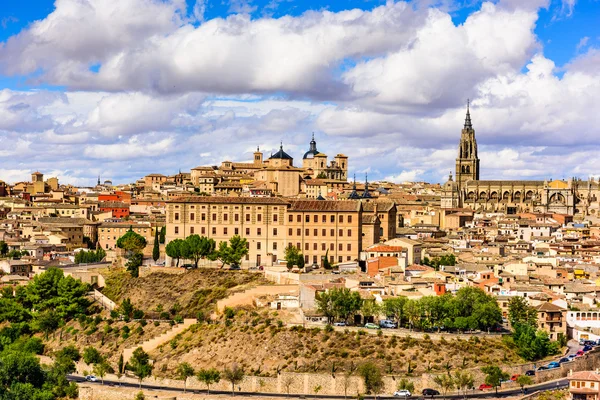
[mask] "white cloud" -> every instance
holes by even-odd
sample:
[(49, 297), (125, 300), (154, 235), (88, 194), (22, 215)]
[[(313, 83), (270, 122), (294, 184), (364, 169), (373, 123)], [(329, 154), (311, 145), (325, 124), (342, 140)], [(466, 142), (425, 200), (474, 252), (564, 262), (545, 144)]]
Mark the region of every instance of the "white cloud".
[(399, 174), (385, 177), (384, 180), (396, 183), (412, 182), (420, 180), (420, 178), (425, 171), (420, 169), (416, 169), (418, 170), (401, 171)]

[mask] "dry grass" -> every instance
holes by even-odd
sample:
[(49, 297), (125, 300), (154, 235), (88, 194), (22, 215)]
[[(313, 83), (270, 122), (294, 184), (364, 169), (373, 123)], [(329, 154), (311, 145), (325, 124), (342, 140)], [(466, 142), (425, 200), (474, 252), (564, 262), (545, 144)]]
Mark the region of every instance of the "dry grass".
[(104, 294), (118, 304), (125, 298), (129, 298), (136, 307), (148, 313), (156, 309), (161, 304), (164, 310), (168, 310), (176, 303), (180, 303), (182, 310), (181, 315), (185, 317), (195, 317), (199, 311), (205, 311), (214, 305), (216, 301), (229, 296), (233, 293), (254, 286), (268, 283), (261, 274), (251, 273), (243, 271), (231, 271), (201, 268), (196, 270), (191, 270), (181, 274), (154, 273), (145, 277), (133, 278), (125, 270), (112, 271), (106, 274), (106, 286), (103, 290)]
[(222, 320), (215, 323), (196, 325), (172, 342), (159, 348), (152, 354), (157, 366), (154, 373), (165, 376), (172, 375), (179, 362), (187, 361), (196, 368), (216, 367), (222, 368), (235, 362), (243, 366), (245, 370), (257, 375), (274, 376), (278, 371), (338, 373), (354, 369), (359, 364), (368, 360), (376, 362), (387, 374), (407, 374), (410, 361), (412, 375), (416, 376), (426, 372), (446, 371), (448, 364), (451, 369), (517, 363), (522, 361), (515, 352), (499, 338), (473, 338), (469, 340), (455, 339), (442, 341), (420, 340), (408, 337), (381, 336), (337, 331), (328, 333), (325, 329), (305, 329), (300, 326), (291, 328), (279, 327), (277, 312), (265, 311), (260, 314), (251, 310), (238, 310), (232, 321)]

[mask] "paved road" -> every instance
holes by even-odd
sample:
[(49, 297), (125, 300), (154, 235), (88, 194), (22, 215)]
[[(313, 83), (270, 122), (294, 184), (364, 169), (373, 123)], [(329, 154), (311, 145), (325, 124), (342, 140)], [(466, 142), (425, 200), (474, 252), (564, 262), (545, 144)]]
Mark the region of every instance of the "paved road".
[[(499, 390), (497, 396), (495, 391), (491, 390), (483, 391), (475, 390), (466, 394), (466, 396), (455, 394), (449, 394), (444, 397), (447, 399), (478, 398), (500, 398), (517, 396), (522, 394), (520, 389), (512, 389), (508, 390)], [(532, 393), (536, 391), (545, 391), (568, 387), (568, 383), (567, 379), (560, 379), (560, 380), (534, 385), (527, 387), (527, 393)], [(181, 387), (158, 386), (156, 385), (142, 384), (142, 388), (148, 390), (158, 390), (176, 392), (183, 392)], [(344, 399), (343, 395), (310, 395), (290, 394), (289, 397), (294, 398), (309, 398), (332, 399)], [(271, 393), (241, 392), (236, 392), (237, 395), (257, 397), (280, 397), (286, 395), (281, 393)], [(136, 383), (105, 380), (105, 385), (135, 388), (140, 387)], [(68, 379), (75, 382), (86, 382), (82, 376), (74, 375), (69, 375)], [(222, 391), (210, 390), (214, 394), (231, 394), (231, 391)], [(186, 392), (199, 394), (206, 393), (206, 390), (189, 390)], [(394, 396), (378, 396), (377, 399), (394, 399)], [(409, 400), (415, 400), (423, 396), (411, 396)], [(100, 385), (100, 382), (89, 382), (90, 385)], [(434, 396), (433, 399), (442, 399), (444, 396)], [(366, 400), (375, 397), (365, 397)]]

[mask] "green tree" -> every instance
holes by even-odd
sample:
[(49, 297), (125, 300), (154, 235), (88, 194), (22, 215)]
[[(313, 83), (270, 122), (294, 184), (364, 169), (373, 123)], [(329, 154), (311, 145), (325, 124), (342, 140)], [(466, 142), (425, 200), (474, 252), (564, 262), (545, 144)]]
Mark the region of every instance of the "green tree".
[(474, 386), (474, 378), (472, 374), (466, 371), (459, 370), (455, 372), (454, 377), (454, 381), (457, 389), (460, 393), (461, 389), (465, 398), (466, 398), (467, 391)]
[(117, 247), (123, 249), (125, 252), (125, 256), (127, 259), (126, 267), (133, 277), (139, 277), (139, 268), (143, 262), (143, 256), (142, 252), (148, 243), (145, 238), (137, 233), (130, 227), (129, 231), (127, 232), (117, 240)]
[(401, 378), (398, 382), (397, 386), (397, 390), (407, 390), (412, 394), (414, 393), (415, 389), (414, 383), (405, 378)]
[(210, 385), (220, 382), (221, 378), (221, 373), (217, 370), (213, 368), (208, 369), (201, 369), (197, 372), (196, 376), (199, 381), (203, 383), (207, 386), (207, 394), (210, 394)]
[(176, 260), (176, 267), (180, 266), (179, 265), (180, 258), (182, 258), (183, 254), (184, 241), (181, 239), (174, 239), (167, 244), (165, 248), (165, 251), (168, 256)]
[(160, 251), (159, 232), (156, 228), (154, 241), (153, 246), (153, 248), (152, 257), (155, 262), (160, 258)]
[(187, 252), (186, 257), (194, 262), (194, 267), (197, 268), (199, 260), (205, 258), (211, 258), (215, 251), (216, 245), (215, 241), (206, 237), (197, 235), (190, 235), (184, 240), (187, 244)]
[(231, 383), (232, 387), (232, 396), (235, 396), (235, 385), (239, 383), (243, 380), (244, 376), (244, 372), (242, 368), (240, 368), (237, 364), (233, 364), (231, 369), (227, 368), (223, 371), (223, 375), (224, 379)]
[(520, 375), (516, 378), (516, 382), (521, 388), (522, 393), (524, 391), (524, 387), (528, 385), (532, 385), (533, 383), (533, 381), (531, 377), (526, 375)]
[(125, 370), (124, 359), (123, 355), (121, 352), (117, 365), (117, 375), (119, 379), (123, 373), (124, 375)]
[(381, 312), (382, 309), (380, 305), (376, 303), (377, 302), (373, 299), (368, 299), (363, 301), (360, 310), (361, 314), (362, 314), (364, 319), (369, 319), (370, 317), (374, 318), (378, 317)]
[(183, 362), (178, 365), (177, 370), (178, 377), (184, 381), (184, 394), (186, 391), (187, 378), (194, 376), (195, 372), (193, 368), (190, 364), (186, 362)]
[(513, 338), (514, 342), (518, 348), (518, 352), (521, 357), (528, 361), (534, 361), (544, 358), (549, 355), (556, 354), (560, 348), (559, 343), (550, 341), (548, 334), (542, 330), (537, 330), (532, 325), (525, 323), (514, 325)]
[[(289, 243), (285, 250), (285, 259), (288, 270), (292, 269), (295, 264), (299, 267), (298, 262), (300, 256), (301, 258), (301, 255), (297, 247)], [(302, 256), (302, 261), (304, 261), (303, 257)]]
[(133, 304), (129, 298), (125, 298), (122, 302), (118, 309), (118, 312), (125, 318), (132, 318), (135, 308)]
[(163, 226), (160, 231), (160, 244), (164, 244), (165, 243), (166, 235), (166, 228), (167, 227)]
[(443, 398), (445, 398), (448, 392), (454, 388), (455, 384), (454, 380), (451, 375), (446, 374), (442, 374), (440, 375), (436, 375), (433, 380), (435, 384), (439, 387), (443, 394)]
[(149, 355), (139, 346), (133, 353), (128, 363), (130, 370), (138, 377), (139, 381), (139, 386), (141, 390), (141, 384), (143, 379), (150, 376), (152, 372), (152, 366), (149, 361)]
[(35, 327), (40, 331), (44, 333), (45, 340), (48, 340), (49, 333), (57, 329), (59, 325), (59, 321), (58, 316), (54, 313), (50, 311), (45, 311), (37, 314), (35, 321)]
[(103, 359), (100, 360), (100, 361), (94, 364), (93, 369), (93, 373), (101, 378), (102, 385), (103, 385), (104, 377), (105, 377), (107, 373), (111, 371), (111, 368), (109, 364)]
[(227, 242), (221, 242), (219, 245), (219, 250), (215, 253), (214, 258), (219, 260), (224, 265), (239, 265), (242, 258), (243, 257), (248, 254), (248, 243), (246, 239), (239, 236), (235, 235)]
[(3, 242), (5, 241), (0, 241), (0, 255), (4, 256), (8, 253), (9, 249), (7, 243)]
[(89, 346), (84, 349), (83, 355), (83, 359), (85, 363), (89, 365), (94, 364), (100, 363), (103, 359), (102, 355), (100, 353), (95, 347)]
[(503, 371), (497, 366), (486, 366), (481, 369), (484, 374), (486, 374), (485, 383), (491, 386), (495, 389), (497, 395), (498, 388), (501, 384), (501, 382), (507, 380), (510, 376), (509, 374)]
[(358, 371), (360, 376), (363, 378), (366, 392), (372, 394), (376, 396), (380, 393), (384, 386), (382, 375), (381, 371), (378, 366), (371, 362), (367, 362), (359, 367)]
[(537, 312), (534, 308), (530, 306), (525, 298), (520, 296), (513, 296), (509, 301), (508, 305), (508, 309), (509, 321), (513, 330), (517, 325), (522, 324), (528, 324), (534, 327), (538, 326), (537, 325)]
[(346, 288), (333, 288), (326, 292), (318, 293), (315, 300), (317, 309), (325, 315), (331, 324), (335, 319), (346, 321), (361, 309), (362, 301), (359, 293)]
[[(142, 236), (135, 232), (131, 226), (129, 230), (122, 236), (117, 240), (117, 247), (124, 250), (128, 253), (138, 253), (142, 251), (146, 247), (147, 243), (146, 239)], [(128, 258), (130, 256), (125, 256)]]
[(404, 306), (409, 298), (402, 296), (397, 297), (392, 297), (384, 299), (383, 304), (383, 309), (385, 314), (389, 317), (395, 319), (398, 323), (398, 327), (401, 327), (404, 317)]
[(328, 251), (330, 250), (328, 249), (327, 248), (326, 253), (323, 259), (323, 268), (327, 270), (331, 270), (332, 268), (332, 266), (329, 260)]

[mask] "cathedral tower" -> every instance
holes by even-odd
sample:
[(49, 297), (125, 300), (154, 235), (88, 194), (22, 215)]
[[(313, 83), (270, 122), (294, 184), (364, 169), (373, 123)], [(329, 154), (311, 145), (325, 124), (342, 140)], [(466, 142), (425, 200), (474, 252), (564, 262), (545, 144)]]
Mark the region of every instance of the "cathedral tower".
[(470, 115), (469, 103), (468, 101), (465, 122), (461, 134), (458, 157), (456, 160), (456, 182), (460, 190), (464, 185), (464, 183), (470, 180), (479, 180), (479, 168), (480, 162), (477, 151), (477, 144), (475, 136), (475, 131), (473, 128)]

